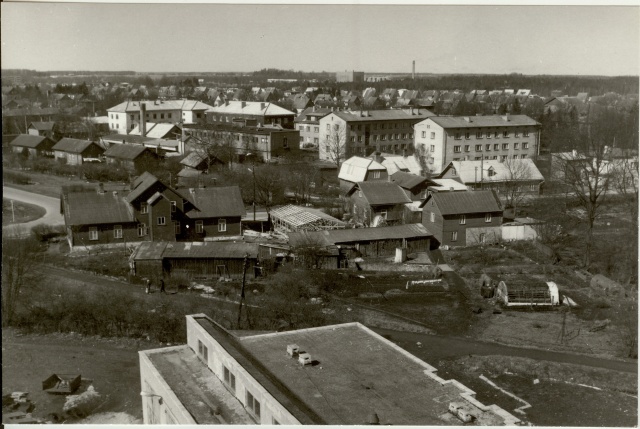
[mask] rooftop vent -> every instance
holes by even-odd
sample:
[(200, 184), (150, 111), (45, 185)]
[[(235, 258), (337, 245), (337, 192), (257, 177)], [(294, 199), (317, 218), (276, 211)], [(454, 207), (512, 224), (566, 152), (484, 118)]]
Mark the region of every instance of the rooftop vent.
[(290, 344), (288, 345), (287, 346), (287, 354), (291, 357), (295, 357), (298, 355), (299, 351), (299, 346), (296, 344)]
[(470, 117), (466, 116), (465, 115), (464, 120), (467, 122), (472, 122)]
[(311, 365), (312, 361), (311, 356), (309, 353), (303, 352), (298, 355), (298, 361), (302, 366)]

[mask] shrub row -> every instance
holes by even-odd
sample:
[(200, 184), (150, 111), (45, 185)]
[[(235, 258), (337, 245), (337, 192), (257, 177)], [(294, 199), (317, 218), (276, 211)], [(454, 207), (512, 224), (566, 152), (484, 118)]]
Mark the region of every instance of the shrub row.
[(9, 183), (20, 184), (25, 185), (30, 183), (30, 179), (28, 175), (22, 173), (6, 171), (3, 174), (3, 178), (5, 182)]

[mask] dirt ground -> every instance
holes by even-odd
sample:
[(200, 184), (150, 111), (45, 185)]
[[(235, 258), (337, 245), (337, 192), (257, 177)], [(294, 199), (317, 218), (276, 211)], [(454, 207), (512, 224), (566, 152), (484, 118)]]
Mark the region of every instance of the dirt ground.
[[(93, 338), (70, 334), (22, 335), (13, 329), (2, 329), (2, 395), (9, 394), (16, 391), (28, 392), (30, 400), (36, 405), (32, 415), (39, 418), (47, 418), (50, 413), (61, 415), (65, 399), (64, 395), (52, 395), (42, 391), (42, 382), (53, 373), (80, 374), (83, 380), (81, 387), (75, 394), (85, 391), (88, 386), (92, 384), (103, 400), (90, 417), (89, 423), (96, 423), (102, 419), (106, 423), (128, 423), (142, 418), (138, 351), (161, 347), (161, 344), (138, 340)], [(77, 420), (73, 423), (85, 423)]]

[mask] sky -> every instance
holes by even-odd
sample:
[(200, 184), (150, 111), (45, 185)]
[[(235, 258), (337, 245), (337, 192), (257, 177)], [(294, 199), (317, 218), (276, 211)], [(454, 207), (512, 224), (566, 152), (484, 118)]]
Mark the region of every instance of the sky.
[(138, 4), (28, 3), (3, 3), (1, 7), (1, 60), (3, 69), (20, 68), (40, 70), (131, 70), (139, 72), (200, 72), (251, 71), (268, 68), (331, 72), (353, 70), (375, 73), (410, 73), (414, 59), (417, 73), (438, 73), (638, 75), (640, 50), (640, 8), (635, 6), (512, 6), (358, 5)]

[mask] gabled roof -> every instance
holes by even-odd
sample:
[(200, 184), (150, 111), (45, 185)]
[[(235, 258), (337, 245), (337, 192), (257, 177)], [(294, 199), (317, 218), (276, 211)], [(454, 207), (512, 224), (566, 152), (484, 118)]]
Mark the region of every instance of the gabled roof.
[(467, 128), (490, 127), (519, 126), (532, 126), (539, 125), (539, 123), (533, 119), (525, 115), (515, 115), (501, 116), (494, 115), (490, 116), (450, 117), (439, 117), (435, 116), (427, 119), (432, 121), (446, 129), (451, 128)]
[(70, 153), (74, 153), (79, 154), (83, 152), (92, 145), (95, 145), (101, 149), (97, 143), (91, 141), (69, 138), (62, 138), (53, 148), (53, 150), (65, 152)]
[(234, 101), (229, 101), (229, 102), (216, 107), (212, 107), (206, 112), (213, 113), (240, 114), (266, 116), (296, 115), (296, 114), (273, 103), (264, 102)]
[(524, 181), (539, 180), (543, 182), (544, 178), (536, 166), (532, 159), (526, 158), (524, 159), (509, 159), (502, 162), (498, 160), (482, 160), (460, 161), (453, 161), (443, 170), (443, 174), (451, 167), (455, 168), (459, 178), (464, 184), (480, 182), (480, 172), (482, 171), (482, 183), (501, 182), (511, 180), (520, 180)]
[(146, 147), (139, 145), (128, 145), (114, 145), (107, 149), (104, 154), (106, 157), (113, 158), (129, 160), (134, 160), (140, 156), (146, 151), (149, 151)]
[(450, 192), (440, 192), (432, 193), (422, 202), (421, 207), (423, 207), (432, 201), (436, 204), (442, 215), (480, 213), (502, 212), (502, 208), (494, 191), (490, 190), (480, 190), (478, 191)]
[[(170, 123), (158, 123), (146, 122), (146, 133), (145, 137), (150, 138), (154, 138), (161, 139), (166, 138), (171, 139), (175, 139), (176, 135), (173, 133), (179, 133), (180, 129), (177, 125)], [(138, 124), (128, 135), (140, 135), (141, 133), (139, 125)]]
[(429, 180), (422, 176), (412, 174), (400, 171), (398, 171), (391, 175), (391, 181), (399, 186), (404, 189), (410, 190), (421, 184), (425, 183)]
[(29, 128), (33, 128), (39, 131), (52, 131), (54, 127), (55, 123), (54, 121), (49, 121), (45, 122), (31, 122), (29, 126)]
[(16, 146), (28, 148), (36, 148), (42, 143), (46, 140), (48, 140), (46, 136), (37, 136), (26, 134), (20, 134), (10, 142), (10, 146)]
[(127, 223), (136, 221), (132, 208), (119, 192), (115, 197), (112, 192), (106, 192), (102, 194), (92, 191), (85, 192), (70, 192), (64, 196), (65, 203), (64, 208), (65, 223), (69, 226), (86, 225), (109, 224)]
[(372, 159), (357, 157), (359, 156), (353, 156), (342, 163), (338, 177), (339, 179), (355, 183), (363, 181), (366, 179), (367, 171), (376, 171), (385, 170), (385, 167)]
[[(400, 186), (394, 183), (385, 181), (374, 181), (370, 182), (359, 182), (357, 186), (363, 194), (363, 195), (370, 205), (389, 205), (409, 203), (411, 200)], [(350, 191), (350, 193), (355, 192), (355, 188)]]
[(160, 180), (152, 174), (148, 172), (144, 172), (144, 173), (135, 179), (133, 183), (133, 188), (126, 198), (129, 203), (133, 203), (135, 201), (147, 190), (156, 183)]
[(196, 169), (203, 163), (206, 161), (205, 155), (197, 152), (190, 152), (187, 156), (180, 161), (180, 164)]
[(430, 181), (435, 184), (429, 186), (428, 189), (430, 190), (442, 192), (443, 191), (465, 191), (468, 189), (467, 186), (454, 179), (436, 179), (434, 178)]
[(217, 217), (240, 217), (246, 215), (246, 213), (239, 186), (230, 186), (226, 187), (194, 188), (182, 194), (196, 207), (185, 214), (189, 217), (193, 219)]
[(389, 175), (390, 175), (398, 171), (403, 171), (411, 173), (415, 175), (420, 175), (422, 168), (419, 163), (414, 156), (406, 156), (382, 153), (382, 160), (381, 164), (386, 168)]

